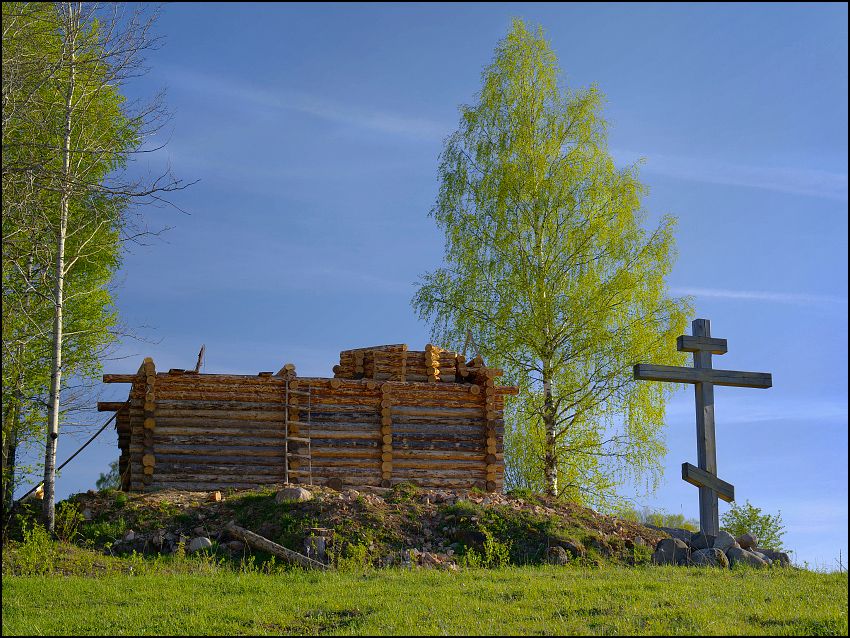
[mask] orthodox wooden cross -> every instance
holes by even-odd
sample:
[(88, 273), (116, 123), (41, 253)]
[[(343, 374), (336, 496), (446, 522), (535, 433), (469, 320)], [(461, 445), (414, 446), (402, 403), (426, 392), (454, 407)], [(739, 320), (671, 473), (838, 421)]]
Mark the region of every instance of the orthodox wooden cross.
[(727, 339), (712, 338), (710, 334), (710, 321), (705, 319), (695, 319), (692, 323), (693, 336), (683, 335), (677, 338), (677, 350), (694, 353), (694, 368), (640, 364), (634, 366), (634, 378), (638, 380), (662, 381), (680, 383), (690, 383), (695, 385), (698, 467), (686, 462), (682, 466), (682, 479), (699, 488), (700, 511), (700, 527), (706, 534), (717, 535), (719, 530), (718, 497), (730, 502), (734, 500), (734, 486), (717, 478), (714, 409), (714, 385), (759, 388), (770, 388), (772, 384), (771, 373), (746, 372), (712, 369), (712, 354), (722, 355), (727, 352)]

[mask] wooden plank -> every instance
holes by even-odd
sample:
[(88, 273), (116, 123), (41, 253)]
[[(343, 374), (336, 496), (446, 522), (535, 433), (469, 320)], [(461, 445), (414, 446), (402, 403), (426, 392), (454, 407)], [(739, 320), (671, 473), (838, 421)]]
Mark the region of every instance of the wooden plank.
[(97, 402), (97, 411), (101, 412), (106, 411), (115, 412), (120, 410), (129, 404), (125, 401), (121, 401), (119, 402)]
[(703, 470), (689, 463), (686, 462), (682, 464), (682, 479), (700, 488), (708, 488), (714, 490), (718, 497), (728, 502), (734, 501), (734, 486)]
[(633, 369), (635, 379), (640, 380), (661, 381), (692, 384), (701, 383), (711, 383), (715, 385), (725, 386), (759, 388), (763, 389), (772, 387), (772, 377), (770, 373), (736, 371), (705, 368), (693, 368), (647, 364), (636, 364)]
[(134, 383), (137, 379), (138, 374), (103, 374), (103, 383)]
[(684, 335), (677, 337), (677, 351), (694, 352), (705, 351), (714, 354), (721, 355), (727, 353), (727, 340), (719, 338)]

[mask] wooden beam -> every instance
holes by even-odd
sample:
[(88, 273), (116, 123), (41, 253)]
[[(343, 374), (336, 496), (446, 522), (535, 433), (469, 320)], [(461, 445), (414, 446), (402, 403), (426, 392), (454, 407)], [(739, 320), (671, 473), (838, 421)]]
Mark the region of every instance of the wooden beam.
[(136, 374), (103, 374), (103, 383), (134, 383), (137, 379), (138, 375)]
[(636, 364), (633, 369), (635, 380), (663, 381), (681, 383), (711, 383), (715, 385), (736, 387), (767, 388), (772, 387), (772, 377), (770, 373), (746, 372), (705, 368), (693, 368), (644, 364)]
[(719, 338), (705, 337), (682, 335), (677, 338), (677, 351), (694, 352), (704, 351), (720, 355), (727, 353), (727, 340)]
[(270, 553), (285, 559), (290, 563), (294, 563), (306, 568), (310, 568), (322, 570), (328, 570), (329, 566), (314, 560), (304, 555), (279, 545), (263, 537), (248, 530), (238, 526), (231, 520), (225, 528), (233, 534), (242, 538), (250, 545), (256, 548)]
[(119, 402), (97, 402), (97, 411), (101, 412), (106, 411), (114, 412), (120, 410), (129, 404), (125, 401), (121, 401)]
[(703, 470), (689, 463), (686, 462), (682, 464), (682, 479), (700, 488), (708, 488), (714, 490), (718, 497), (728, 502), (734, 501), (734, 486)]

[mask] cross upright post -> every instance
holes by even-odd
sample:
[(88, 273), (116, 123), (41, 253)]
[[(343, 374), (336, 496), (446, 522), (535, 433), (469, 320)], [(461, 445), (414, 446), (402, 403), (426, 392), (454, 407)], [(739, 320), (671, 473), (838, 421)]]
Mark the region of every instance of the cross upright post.
[[(697, 446), (698, 467), (711, 474), (717, 476), (714, 406), (714, 385), (709, 380), (694, 384), (696, 408)], [(719, 518), (717, 494), (711, 487), (699, 486), (700, 517), (701, 526), (706, 534), (716, 536), (719, 530)], [(712, 369), (712, 352), (708, 350), (698, 350), (693, 352), (694, 368), (701, 369)], [(710, 321), (706, 319), (695, 319), (692, 323), (692, 333), (694, 337), (710, 338)]]
[(734, 500), (734, 486), (718, 478), (717, 474), (714, 409), (714, 385), (759, 388), (768, 388), (772, 386), (772, 378), (769, 373), (716, 370), (712, 368), (712, 355), (727, 353), (727, 340), (711, 337), (709, 320), (696, 318), (692, 323), (692, 335), (683, 335), (677, 338), (677, 350), (694, 354), (694, 364), (693, 368), (645, 364), (634, 365), (634, 378), (638, 380), (662, 381), (680, 383), (690, 383), (695, 385), (698, 468), (686, 462), (682, 466), (682, 479), (699, 488), (700, 515), (700, 528), (707, 534), (716, 536), (719, 531), (718, 497), (730, 502)]

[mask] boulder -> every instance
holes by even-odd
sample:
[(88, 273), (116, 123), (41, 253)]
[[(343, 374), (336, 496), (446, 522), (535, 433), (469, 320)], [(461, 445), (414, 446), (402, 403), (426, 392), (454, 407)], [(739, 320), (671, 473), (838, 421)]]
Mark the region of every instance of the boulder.
[(712, 547), (720, 550), (725, 553), (730, 547), (740, 547), (733, 536), (727, 532), (721, 530), (716, 537), (712, 546)]
[(189, 543), (187, 549), (188, 553), (194, 553), (204, 549), (208, 549), (212, 547), (212, 542), (209, 538), (200, 536), (192, 539)]
[(302, 487), (294, 486), (296, 487), (287, 487), (279, 491), (276, 495), (275, 499), (276, 503), (297, 502), (304, 502), (312, 499), (312, 493), (308, 490)]
[(691, 555), (691, 564), (698, 566), (704, 566), (725, 568), (729, 568), (729, 561), (723, 551), (717, 548), (706, 548), (695, 551)]
[(227, 543), (227, 547), (233, 552), (241, 552), (244, 550), (245, 546), (244, 542), (237, 540), (233, 540)]
[(757, 546), (758, 540), (756, 537), (749, 533), (745, 533), (735, 539), (742, 549), (751, 550)]
[(659, 540), (652, 556), (652, 563), (660, 565), (678, 565), (687, 564), (689, 553), (688, 545), (684, 541), (674, 538), (668, 538)]
[(758, 553), (764, 556), (766, 560), (774, 564), (776, 564), (782, 567), (788, 567), (791, 563), (789, 555), (787, 553), (765, 548), (754, 548), (753, 552)]
[(128, 542), (132, 542), (135, 538), (135, 534), (134, 530), (130, 529), (126, 533), (123, 538), (124, 541)]
[(689, 543), (693, 534), (691, 531), (680, 528), (674, 528), (655, 526), (650, 524), (646, 524), (643, 526), (667, 533), (672, 538), (679, 539), (686, 543)]
[(739, 547), (730, 547), (727, 551), (727, 556), (732, 567), (738, 564), (743, 564), (758, 568), (766, 567), (768, 563), (754, 553)]
[(561, 546), (552, 546), (547, 549), (546, 555), (546, 559), (548, 563), (556, 565), (567, 565), (569, 562), (569, 557), (566, 551)]
[(711, 535), (707, 535), (702, 530), (693, 534), (689, 544), (692, 550), (699, 550), (713, 547), (715, 537)]

